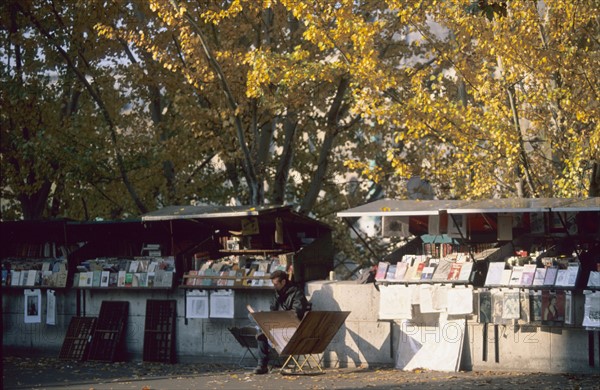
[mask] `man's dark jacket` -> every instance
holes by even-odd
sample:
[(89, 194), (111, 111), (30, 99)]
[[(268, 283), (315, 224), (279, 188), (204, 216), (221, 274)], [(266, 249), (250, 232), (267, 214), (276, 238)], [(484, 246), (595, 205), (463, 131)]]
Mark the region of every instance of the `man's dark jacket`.
[(285, 286), (279, 291), (275, 291), (275, 296), (271, 304), (270, 309), (273, 311), (295, 311), (297, 318), (301, 320), (308, 309), (308, 303), (304, 293), (300, 288), (287, 281)]

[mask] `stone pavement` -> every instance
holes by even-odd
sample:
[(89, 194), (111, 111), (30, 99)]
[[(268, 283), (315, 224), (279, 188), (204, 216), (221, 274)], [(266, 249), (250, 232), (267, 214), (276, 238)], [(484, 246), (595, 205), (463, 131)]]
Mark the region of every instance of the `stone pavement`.
[(136, 389), (140, 390), (171, 389), (216, 389), (231, 390), (254, 389), (370, 389), (378, 390), (438, 388), (443, 389), (503, 389), (516, 388), (520, 390), (533, 389), (571, 389), (575, 390), (600, 389), (600, 369), (598, 375), (490, 372), (442, 372), (419, 370), (408, 372), (397, 370), (392, 367), (366, 368), (325, 368), (323, 374), (307, 375), (282, 375), (277, 369), (266, 375), (253, 375), (250, 370), (231, 365), (202, 363), (168, 364), (141, 362), (107, 363), (95, 362), (76, 362), (44, 357), (37, 358), (3, 357), (3, 389), (74, 389), (94, 390), (107, 389)]

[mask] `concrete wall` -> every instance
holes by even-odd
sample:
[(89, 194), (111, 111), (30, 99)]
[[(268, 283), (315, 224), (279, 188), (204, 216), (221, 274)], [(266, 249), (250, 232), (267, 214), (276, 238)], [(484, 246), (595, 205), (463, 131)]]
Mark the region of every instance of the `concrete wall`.
[[(185, 292), (179, 288), (171, 291), (151, 290), (85, 290), (85, 307), (87, 316), (98, 316), (102, 300), (130, 301), (126, 339), (128, 360), (142, 360), (146, 299), (177, 299), (176, 349), (179, 362), (189, 362), (209, 360), (227, 363), (238, 363), (245, 351), (228, 331), (228, 327), (250, 325), (245, 305), (250, 304), (258, 310), (267, 310), (273, 293), (271, 290), (237, 290), (235, 298), (235, 319), (184, 319)], [(481, 370), (597, 373), (600, 366), (600, 351), (597, 331), (594, 340), (595, 368), (588, 365), (588, 332), (578, 327), (540, 327), (528, 325), (516, 326), (498, 326), (498, 362), (495, 357), (494, 325), (488, 325), (487, 360), (483, 355), (484, 344), (483, 326), (469, 316), (460, 369)], [(401, 326), (398, 321), (378, 321), (379, 293), (371, 283), (363, 285), (350, 282), (314, 281), (306, 285), (307, 296), (313, 304), (313, 310), (339, 310), (352, 312), (324, 353), (323, 362), (326, 367), (349, 367), (391, 365), (395, 363)], [(6, 354), (32, 353), (58, 356), (70, 319), (76, 312), (76, 290), (57, 290), (57, 325), (45, 325), (45, 291), (42, 300), (42, 324), (23, 324), (23, 290), (5, 289), (3, 293), (3, 347)], [(249, 356), (241, 364), (247, 366), (255, 364)]]
[[(125, 338), (126, 344), (126, 358), (132, 360), (142, 360), (143, 351), (146, 299), (172, 299), (177, 300), (176, 355), (179, 362), (211, 360), (226, 363), (238, 362), (245, 352), (229, 332), (228, 327), (251, 325), (246, 307), (248, 303), (258, 310), (267, 310), (273, 294), (272, 290), (240, 290), (235, 293), (235, 319), (185, 319), (185, 293), (183, 289), (165, 290), (96, 290), (83, 290), (85, 305), (85, 312), (81, 316), (98, 317), (102, 301), (129, 301), (129, 314)], [(2, 305), (3, 313), (3, 347), (5, 354), (58, 356), (71, 319), (77, 312), (77, 298), (78, 290), (56, 290), (57, 316), (55, 325), (46, 325), (46, 292), (42, 289), (42, 324), (24, 324), (24, 298), (22, 289), (5, 289), (3, 293)], [(241, 363), (245, 364), (255, 364), (250, 357)]]
[[(466, 316), (467, 324), (460, 369), (480, 371), (518, 371), (588, 373), (597, 374), (600, 370), (600, 332), (595, 332), (594, 345), (594, 366), (588, 365), (588, 330), (573, 326), (556, 327), (525, 325), (506, 326), (498, 324), (498, 358), (496, 362), (496, 347), (493, 324), (488, 324), (487, 345), (487, 357), (483, 356), (484, 346), (484, 326), (478, 323), (476, 316)], [(327, 366), (349, 366), (395, 364), (401, 326), (399, 321), (378, 321), (379, 301), (379, 293), (372, 284), (360, 285), (350, 282), (317, 281), (307, 284), (307, 295), (313, 303), (313, 310), (340, 310), (352, 312), (323, 357)], [(580, 324), (583, 311), (582, 295), (575, 302), (575, 317)]]

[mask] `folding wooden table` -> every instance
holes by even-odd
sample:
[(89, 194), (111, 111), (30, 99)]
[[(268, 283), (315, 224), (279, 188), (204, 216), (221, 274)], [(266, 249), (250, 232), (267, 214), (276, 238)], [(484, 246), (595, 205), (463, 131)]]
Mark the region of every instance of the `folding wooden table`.
[(312, 368), (317, 368), (319, 372), (323, 372), (321, 365), (322, 357), (318, 358), (314, 356), (323, 353), (350, 313), (342, 311), (308, 311), (302, 320), (298, 320), (294, 311), (274, 311), (272, 312), (256, 312), (250, 314), (259, 326), (280, 356), (288, 356), (282, 368), (282, 374), (289, 364), (293, 364), (293, 370), (297, 373), (304, 373), (305, 367)]

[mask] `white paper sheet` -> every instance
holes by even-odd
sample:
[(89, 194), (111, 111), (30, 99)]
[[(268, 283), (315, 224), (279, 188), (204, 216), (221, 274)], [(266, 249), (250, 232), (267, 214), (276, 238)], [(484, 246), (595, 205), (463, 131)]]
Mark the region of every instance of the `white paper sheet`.
[(465, 320), (451, 321), (440, 322), (438, 326), (434, 327), (428, 326), (417, 326), (408, 321), (404, 321), (401, 325), (399, 340), (398, 351), (396, 359), (395, 368), (408, 371), (418, 368), (452, 372), (458, 371), (461, 357), (465, 330)]
[(47, 294), (46, 317), (46, 324), (51, 325), (56, 325), (56, 302), (55, 291), (53, 290), (47, 290)]
[(454, 288), (450, 288), (447, 293), (447, 311), (449, 315), (467, 315), (473, 313), (473, 290), (469, 287), (456, 287)]
[(186, 300), (186, 318), (209, 318), (209, 306), (208, 295), (206, 291), (192, 290), (187, 293)]
[(433, 305), (433, 285), (418, 285), (419, 292), (419, 296), (420, 308), (421, 313), (436, 313), (444, 310), (436, 310)]
[(600, 328), (600, 292), (584, 291), (585, 298), (584, 309), (584, 316), (582, 325), (587, 327), (594, 328)]
[(411, 289), (404, 285), (392, 284), (394, 285), (381, 285), (380, 288), (379, 313), (379, 320), (410, 319), (412, 318), (412, 293)]
[(234, 292), (231, 290), (225, 290), (221, 291), (217, 291), (211, 292), (210, 297), (210, 318), (234, 318)]

